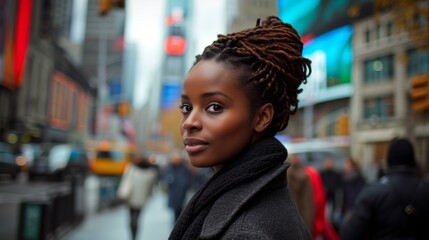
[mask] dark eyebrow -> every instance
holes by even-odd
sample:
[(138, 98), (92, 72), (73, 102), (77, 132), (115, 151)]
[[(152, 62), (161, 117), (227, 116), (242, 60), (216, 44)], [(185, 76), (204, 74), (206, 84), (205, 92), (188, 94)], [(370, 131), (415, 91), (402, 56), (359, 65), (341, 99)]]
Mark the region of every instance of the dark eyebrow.
[[(206, 98), (218, 95), (220, 95), (224, 97), (230, 99), (228, 100), (232, 100), (233, 99), (221, 92), (215, 91), (217, 92), (210, 92), (202, 94), (202, 98)], [(183, 95), (182, 93), (181, 98), (184, 99), (188, 100), (190, 98), (186, 95)]]
[(221, 92), (215, 91), (217, 92), (211, 92), (205, 93), (201, 96), (204, 98), (210, 97), (213, 96), (220, 95), (224, 97), (230, 99), (228, 100), (232, 100), (233, 99)]

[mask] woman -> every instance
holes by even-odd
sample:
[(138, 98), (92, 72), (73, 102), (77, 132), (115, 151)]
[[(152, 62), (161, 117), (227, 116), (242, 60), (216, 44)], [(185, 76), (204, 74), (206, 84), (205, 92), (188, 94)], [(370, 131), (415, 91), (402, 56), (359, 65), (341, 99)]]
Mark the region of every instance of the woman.
[(298, 102), (297, 95), (301, 92), (299, 88), (310, 73), (310, 60), (302, 57), (303, 44), (297, 32), (291, 25), (283, 23), (278, 17), (270, 16), (260, 24), (258, 19), (256, 27), (226, 35), (221, 35), (198, 56), (195, 63), (184, 80), (180, 108), (183, 115), (180, 132), (191, 164), (196, 167), (213, 167), (216, 172), (196, 193), (178, 219), (169, 239), (311, 239), (311, 236), (296, 207), (287, 188), (285, 173), (289, 165), (285, 161), (288, 153), (284, 147), (273, 135), (286, 128), (290, 115), (296, 112)]
[(139, 227), (139, 219), (141, 212), (144, 208), (148, 201), (152, 193), (153, 188), (156, 183), (157, 172), (154, 166), (150, 164), (147, 156), (143, 156), (142, 158), (137, 158), (133, 163), (128, 164), (121, 179), (118, 192), (118, 197), (126, 203), (129, 209), (130, 217), (130, 221), (131, 239), (137, 239), (137, 235)]

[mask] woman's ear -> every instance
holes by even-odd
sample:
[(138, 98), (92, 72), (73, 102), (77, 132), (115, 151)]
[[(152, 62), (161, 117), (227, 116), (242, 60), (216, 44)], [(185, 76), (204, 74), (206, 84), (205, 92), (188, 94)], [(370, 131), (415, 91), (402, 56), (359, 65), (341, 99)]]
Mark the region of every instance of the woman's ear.
[(274, 111), (273, 107), (271, 103), (267, 103), (258, 108), (256, 114), (254, 130), (259, 133), (262, 133), (270, 124), (273, 118), (274, 112)]

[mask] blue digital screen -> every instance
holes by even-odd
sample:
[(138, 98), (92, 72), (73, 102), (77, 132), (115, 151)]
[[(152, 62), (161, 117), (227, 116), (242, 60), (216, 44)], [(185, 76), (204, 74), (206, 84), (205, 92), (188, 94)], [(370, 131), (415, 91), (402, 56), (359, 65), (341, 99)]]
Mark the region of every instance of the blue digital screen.
[(176, 107), (177, 107), (177, 103), (179, 102), (181, 93), (181, 83), (163, 83), (162, 87), (161, 104), (161, 108), (165, 110), (166, 109), (170, 109)]

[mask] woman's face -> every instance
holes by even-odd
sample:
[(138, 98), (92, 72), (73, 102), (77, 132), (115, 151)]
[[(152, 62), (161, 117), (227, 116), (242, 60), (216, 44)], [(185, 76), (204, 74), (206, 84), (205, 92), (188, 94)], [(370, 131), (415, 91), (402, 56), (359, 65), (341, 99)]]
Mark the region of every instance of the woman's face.
[(239, 82), (239, 75), (242, 70), (233, 69), (228, 67), (223, 63), (212, 60), (202, 60), (191, 69), (184, 81), (181, 99), (181, 110), (183, 115), (180, 130), (190, 162), (196, 167), (211, 167), (220, 166), (240, 152), (254, 140), (254, 118), (251, 114), (250, 104), (244, 88)]

